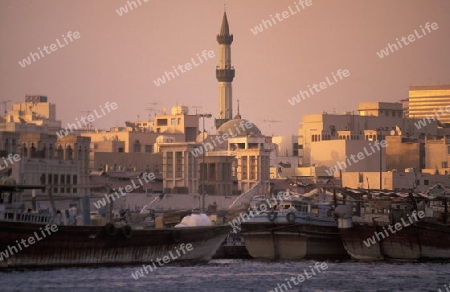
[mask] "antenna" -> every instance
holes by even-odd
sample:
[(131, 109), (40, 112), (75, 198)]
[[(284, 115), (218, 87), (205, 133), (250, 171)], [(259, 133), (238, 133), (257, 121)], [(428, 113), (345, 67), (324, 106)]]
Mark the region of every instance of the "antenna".
[(151, 111), (155, 112), (154, 113), (154, 115), (156, 115), (157, 109), (156, 110), (156, 105), (158, 105), (158, 103), (157, 102), (153, 102), (149, 103), (146, 103), (151, 105), (153, 106), (145, 109), (148, 110), (148, 119), (150, 122), (151, 118)]
[[(88, 116), (89, 116), (92, 111), (90, 110), (83, 110), (85, 111), (80, 111), (81, 113), (85, 113), (87, 117)], [(90, 130), (91, 130), (92, 123), (88, 120), (88, 124), (84, 127), (86, 128), (87, 125), (87, 129)]]
[(4, 100), (0, 101), (2, 104), (3, 102), (4, 108), (4, 113), (6, 116), (7, 112), (7, 103), (12, 101), (10, 100)]
[(193, 106), (191, 107), (195, 109), (195, 113), (197, 116), (198, 110), (198, 109), (202, 109), (204, 107), (200, 106)]

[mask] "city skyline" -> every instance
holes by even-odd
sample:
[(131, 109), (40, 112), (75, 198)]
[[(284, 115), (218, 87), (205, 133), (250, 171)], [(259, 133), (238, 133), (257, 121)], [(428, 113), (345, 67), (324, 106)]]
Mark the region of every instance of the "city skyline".
[[(64, 125), (75, 122), (83, 111), (93, 110), (107, 102), (117, 102), (118, 110), (94, 123), (94, 127), (105, 129), (118, 125), (123, 127), (127, 121), (144, 120), (150, 115), (149, 108), (170, 108), (176, 104), (189, 106), (191, 115), (197, 110), (218, 117), (218, 92), (215, 70), (220, 58), (216, 37), (219, 32), (224, 9), (222, 1), (195, 0), (188, 3), (137, 0), (133, 1), (72, 2), (66, 1), (29, 2), (25, 1), (1, 1), (0, 6), (0, 34), (4, 40), (0, 62), (0, 100), (10, 100), (14, 103), (22, 102), (26, 94), (46, 95), (57, 107), (57, 117)], [(237, 115), (237, 100), (240, 99), (240, 112), (243, 118), (255, 123), (267, 136), (273, 133), (283, 135), (296, 134), (303, 114), (355, 112), (359, 101), (397, 102), (408, 97), (409, 86), (450, 84), (449, 61), (445, 54), (450, 42), (446, 37), (450, 31), (447, 15), (450, 10), (450, 3), (445, 1), (424, 2), (420, 1), (369, 1), (357, 3), (349, 1), (330, 2), (320, 1), (264, 1), (227, 1), (226, 9), (231, 33), (235, 36), (232, 48), (232, 63), (237, 72), (233, 85), (233, 113)], [(157, 87), (154, 81), (184, 64), (185, 72)], [(348, 70), (349, 76), (324, 88), (319, 84), (332, 79), (337, 70)], [(314, 95), (294, 105), (289, 102), (297, 93), (315, 88)], [(33, 55), (35, 60), (23, 67), (23, 59)], [(207, 121), (207, 130), (215, 132), (212, 119)], [(198, 59), (204, 51), (214, 51), (203, 59)], [(280, 121), (270, 125), (262, 120)]]

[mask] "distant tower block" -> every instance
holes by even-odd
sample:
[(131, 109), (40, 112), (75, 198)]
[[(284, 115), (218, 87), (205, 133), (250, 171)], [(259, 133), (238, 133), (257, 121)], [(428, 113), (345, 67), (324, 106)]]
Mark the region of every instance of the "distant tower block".
[(220, 58), (220, 62), (216, 69), (216, 77), (219, 83), (219, 112), (218, 119), (215, 120), (215, 125), (217, 129), (224, 123), (232, 119), (233, 119), (232, 108), (232, 82), (235, 75), (235, 71), (231, 64), (231, 45), (233, 41), (233, 35), (230, 35), (226, 11), (224, 13), (220, 32), (217, 36), (217, 40), (219, 44)]

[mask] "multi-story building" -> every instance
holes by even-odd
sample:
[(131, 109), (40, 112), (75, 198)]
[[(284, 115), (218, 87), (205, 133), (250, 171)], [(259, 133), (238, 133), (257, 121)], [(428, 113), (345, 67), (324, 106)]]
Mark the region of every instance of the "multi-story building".
[(433, 117), (443, 124), (446, 123), (450, 123), (450, 113), (445, 110), (441, 112), (438, 110), (445, 109), (450, 105), (450, 85), (432, 85), (428, 86), (410, 86), (409, 91), (409, 102), (408, 106), (409, 110), (408, 114), (410, 118), (422, 118)]
[[(431, 121), (420, 127), (415, 126), (420, 119), (404, 118), (402, 111), (402, 103), (384, 103), (371, 102), (367, 103), (359, 103), (358, 114), (348, 113), (340, 115), (327, 113), (303, 116), (299, 133), (299, 146), (302, 150), (302, 161), (304, 166), (322, 166), (333, 167), (339, 162), (347, 161), (351, 156), (371, 147), (378, 141), (385, 140), (387, 136), (394, 135), (414, 139), (424, 139), (426, 135), (438, 135), (438, 129), (436, 121)], [(379, 171), (380, 165), (378, 155), (366, 155), (364, 161), (360, 159), (357, 163), (347, 163), (344, 171)], [(385, 150), (389, 149), (389, 145), (384, 149), (376, 153), (386, 156)], [(386, 163), (383, 158), (382, 169), (386, 171)]]
[(5, 122), (0, 125), (1, 126), (0, 131), (8, 131), (12, 132), (27, 131), (50, 133), (54, 133), (61, 128), (61, 121), (56, 120), (56, 105), (48, 102), (47, 96), (35, 95), (25, 95), (25, 102), (14, 103), (11, 110), (4, 117)]
[(81, 133), (82, 136), (90, 137), (92, 142), (91, 147), (90, 168), (94, 170), (103, 170), (122, 171), (126, 170), (137, 171), (145, 171), (160, 172), (162, 169), (162, 158), (159, 145), (162, 143), (175, 142), (194, 142), (198, 132), (198, 121), (199, 117), (196, 115), (188, 115), (188, 107), (176, 106), (172, 108), (172, 114), (168, 115), (165, 111), (160, 115), (155, 115), (153, 121), (127, 122), (127, 127), (114, 127), (107, 131), (90, 131)]
[(90, 138), (71, 135), (60, 137), (55, 133), (61, 128), (61, 122), (56, 120), (56, 106), (48, 102), (46, 96), (36, 95), (27, 95), (24, 103), (14, 103), (11, 109), (0, 123), (0, 135), (1, 139), (0, 150), (3, 157), (11, 155), (17, 158), (14, 162), (9, 164), (5, 174), (9, 175), (20, 184), (54, 186), (47, 189), (52, 191), (56, 196), (81, 193), (77, 186), (89, 184), (89, 170), (88, 165)]

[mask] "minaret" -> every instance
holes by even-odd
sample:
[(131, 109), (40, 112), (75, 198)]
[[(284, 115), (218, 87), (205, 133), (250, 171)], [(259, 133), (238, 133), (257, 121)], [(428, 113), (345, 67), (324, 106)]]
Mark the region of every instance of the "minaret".
[(216, 69), (216, 77), (219, 83), (219, 115), (215, 122), (216, 129), (218, 128), (224, 123), (232, 119), (233, 119), (232, 112), (232, 82), (235, 75), (235, 71), (231, 64), (231, 44), (233, 41), (233, 35), (230, 35), (226, 11), (224, 13), (220, 32), (217, 36), (217, 40), (219, 44), (219, 50), (220, 62)]

